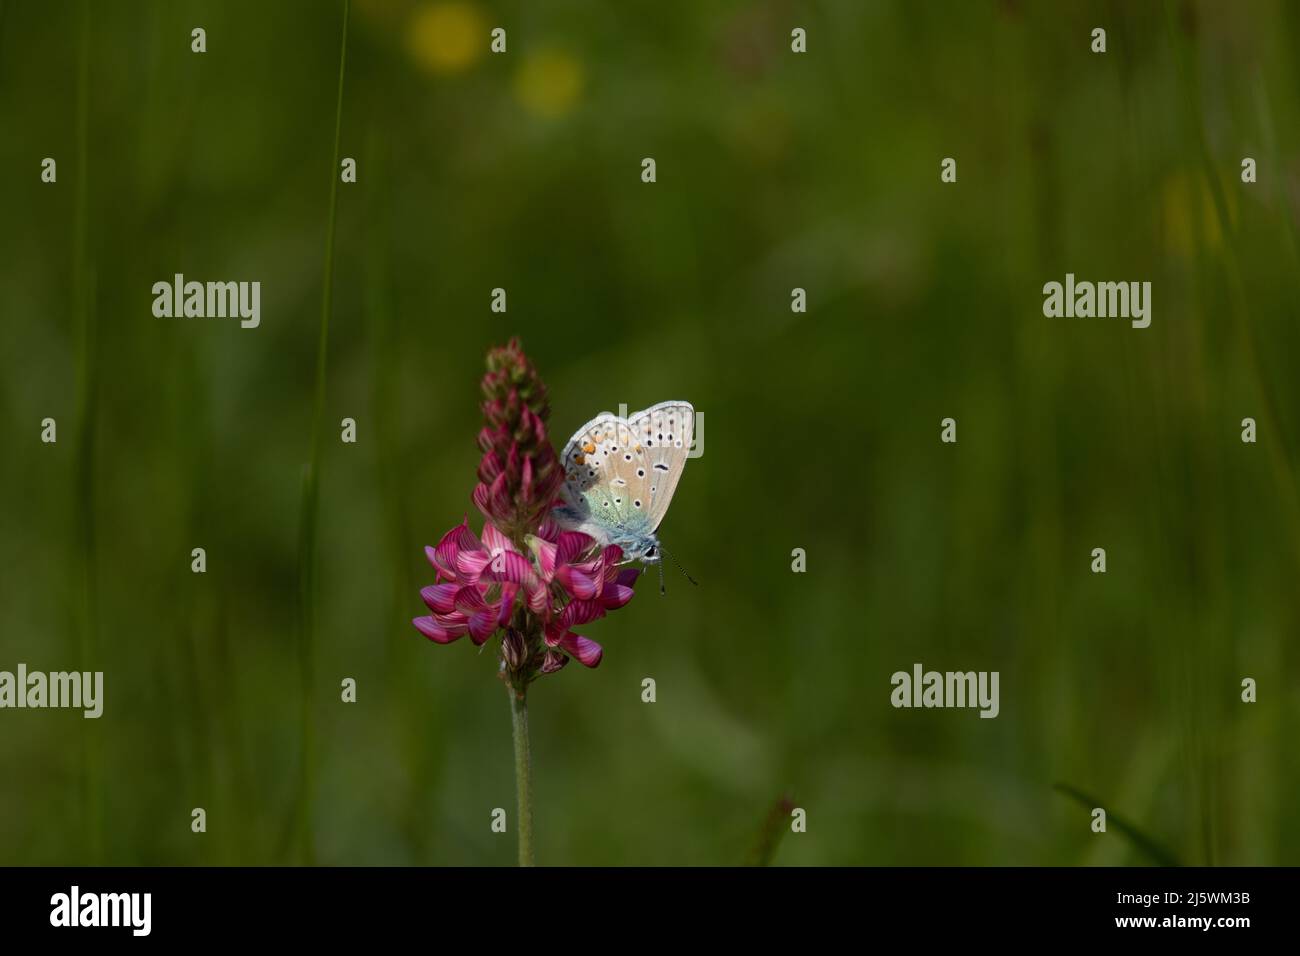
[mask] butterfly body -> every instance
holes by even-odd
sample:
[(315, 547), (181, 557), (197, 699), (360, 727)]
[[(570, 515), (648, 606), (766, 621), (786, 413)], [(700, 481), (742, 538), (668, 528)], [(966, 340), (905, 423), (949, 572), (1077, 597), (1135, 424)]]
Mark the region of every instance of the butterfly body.
[(690, 451), (696, 414), (688, 401), (662, 402), (625, 419), (605, 411), (580, 428), (566, 445), (562, 457), (565, 473), (560, 503), (551, 514), (563, 526), (589, 535), (604, 544), (618, 544), (628, 561), (656, 562), (661, 558), (657, 534)]

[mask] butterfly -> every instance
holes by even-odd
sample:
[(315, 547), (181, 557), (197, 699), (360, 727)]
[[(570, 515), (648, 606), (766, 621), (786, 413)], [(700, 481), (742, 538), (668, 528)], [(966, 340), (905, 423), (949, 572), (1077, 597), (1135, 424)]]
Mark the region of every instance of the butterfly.
[(562, 460), (566, 477), (553, 516), (561, 526), (588, 534), (603, 545), (615, 544), (622, 548), (626, 561), (659, 562), (662, 550), (657, 533), (683, 471), (691, 447), (695, 421), (693, 405), (683, 401), (660, 402), (625, 419), (604, 411), (578, 430), (565, 447)]

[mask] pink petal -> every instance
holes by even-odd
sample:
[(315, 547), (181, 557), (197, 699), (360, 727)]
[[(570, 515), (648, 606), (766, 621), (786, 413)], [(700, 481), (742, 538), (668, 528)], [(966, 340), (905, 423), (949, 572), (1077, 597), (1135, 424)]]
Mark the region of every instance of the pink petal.
[(545, 638), (547, 645), (553, 647), (559, 645), (568, 629), (574, 626), (585, 624), (604, 616), (606, 610), (596, 602), (575, 600), (566, 605), (558, 617), (548, 623), (545, 630)]
[(493, 515), (490, 509), (490, 491), (486, 484), (481, 483), (477, 485), (472, 493), (472, 501), (486, 519), (491, 519)]
[(508, 583), (515, 586), (515, 592), (520, 586), (525, 590), (530, 609), (535, 613), (542, 613), (549, 604), (549, 597), (545, 583), (538, 575), (531, 562), (523, 555), (515, 551), (498, 553), (493, 559), (484, 577), (496, 582)]
[(581, 572), (585, 575), (599, 579), (604, 576), (604, 562), (603, 555), (598, 553), (595, 557), (586, 561), (579, 561), (571, 562), (569, 566)]
[(537, 577), (530, 560), (516, 551), (501, 551), (493, 554), (487, 568), (482, 575), (483, 578), (494, 581), (522, 584)]
[(605, 583), (599, 598), (600, 603), (607, 609), (617, 609), (628, 603), (633, 595), (633, 585), (642, 571), (638, 568), (629, 568), (617, 569), (607, 566), (605, 574)]
[(599, 644), (571, 631), (566, 633), (559, 643), (561, 647), (579, 660), (585, 666), (595, 668), (600, 662), (603, 655), (603, 649)]
[(429, 639), (440, 644), (449, 644), (465, 634), (465, 629), (448, 629), (441, 626), (431, 617), (413, 618), (412, 624)]
[(555, 577), (567, 591), (579, 600), (589, 600), (596, 597), (600, 592), (599, 577), (581, 571), (572, 565), (560, 565), (557, 570)]
[(467, 615), (484, 611), (493, 606), (485, 598), (483, 592), (485, 586), (478, 584), (460, 587), (456, 592), (454, 600), (456, 610)]
[(459, 611), (454, 611), (445, 614), (437, 612), (433, 613), (432, 618), (437, 625), (445, 630), (464, 633), (468, 618), (467, 615)]
[(508, 624), (513, 608), (515, 598), (519, 589), (518, 585), (512, 584), (503, 584), (501, 587), (502, 594), (500, 602), (500, 610), (497, 620), (498, 625), (503, 627)]
[(617, 583), (610, 583), (605, 586), (599, 598), (600, 604), (608, 610), (618, 609), (626, 605), (634, 595), (633, 587)]
[(623, 559), (624, 553), (620, 546), (612, 544), (605, 547), (602, 555), (606, 567), (611, 568), (619, 564)]
[(576, 600), (569, 603), (560, 614), (559, 621), (560, 626), (566, 630), (572, 627), (584, 625), (605, 616), (605, 609), (599, 604), (593, 601)]
[(425, 587), (420, 592), (422, 598), (430, 610), (445, 614), (455, 610), (455, 595), (459, 588), (457, 584), (449, 583)]
[(489, 489), (491, 506), (501, 514), (510, 505), (510, 498), (507, 487), (507, 473), (503, 473), (490, 483)]
[(491, 556), (485, 549), (475, 551), (461, 551), (457, 556), (455, 564), (457, 579), (469, 583), (477, 581), (484, 568), (490, 563)]
[(537, 560), (543, 579), (549, 583), (554, 575), (556, 562), (557, 548), (555, 544), (539, 535), (530, 537), (528, 542)]
[(518, 550), (510, 539), (501, 532), (490, 522), (486, 522), (483, 529), (482, 542), (488, 552), (494, 555), (499, 552), (514, 552)]
[[(546, 644), (550, 647), (558, 647), (569, 628), (576, 623), (587, 623), (594, 618), (583, 619), (583, 615), (572, 613), (569, 609), (575, 604), (584, 602), (571, 602), (559, 615), (549, 620), (546, 624), (544, 634)], [(603, 609), (599, 609), (600, 613), (596, 617), (603, 615)]]
[(520, 485), (521, 497), (527, 500), (533, 483), (533, 470), (531, 457), (524, 457), (523, 462), (522, 473)]
[(502, 466), (499, 458), (495, 451), (489, 450), (481, 460), (477, 473), (480, 481), (489, 484), (503, 471)]
[(496, 630), (498, 626), (498, 615), (496, 607), (490, 607), (486, 610), (473, 614), (469, 619), (467, 627), (472, 641), (477, 645), (483, 644)]
[(481, 551), (481, 546), (468, 525), (466, 520), (461, 524), (447, 532), (440, 541), (430, 558), (435, 567), (442, 573), (454, 581), (457, 574), (456, 568), (458, 556), (465, 551)]
[(526, 603), (530, 611), (544, 618), (549, 617), (550, 609), (550, 597), (549, 590), (545, 583), (538, 580), (535, 587), (530, 588), (525, 584)]
[(573, 531), (565, 531), (559, 537), (557, 545), (556, 565), (562, 565), (571, 564), (577, 558), (589, 550), (595, 543), (594, 539), (584, 533)]

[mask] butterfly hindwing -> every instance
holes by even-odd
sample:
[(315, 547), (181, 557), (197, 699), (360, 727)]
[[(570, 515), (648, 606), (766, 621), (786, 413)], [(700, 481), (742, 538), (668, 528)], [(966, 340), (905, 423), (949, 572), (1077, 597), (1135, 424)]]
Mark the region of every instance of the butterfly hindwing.
[(631, 447), (631, 433), (626, 421), (608, 412), (603, 412), (576, 433), (566, 446), (563, 456), (566, 476), (564, 496), (577, 513), (586, 515), (599, 526), (611, 530), (644, 524), (636, 520), (639, 509), (645, 508), (646, 502), (629, 488), (625, 470), (617, 468)]

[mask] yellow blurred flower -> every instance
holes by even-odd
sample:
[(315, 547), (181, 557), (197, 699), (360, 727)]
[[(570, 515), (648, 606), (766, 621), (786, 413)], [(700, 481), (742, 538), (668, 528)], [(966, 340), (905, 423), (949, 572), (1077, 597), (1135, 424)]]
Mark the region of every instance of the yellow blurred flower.
[(516, 95), (525, 108), (538, 115), (548, 118), (556, 118), (568, 112), (577, 100), (582, 90), (584, 78), (581, 64), (568, 54), (557, 50), (542, 50), (526, 56), (516, 74), (514, 85)]
[(489, 30), (483, 17), (474, 5), (464, 2), (441, 2), (420, 5), (412, 14), (407, 27), (407, 45), (414, 59), (423, 67), (435, 73), (454, 73), (466, 70), (481, 58), (486, 51), (490, 41)]

